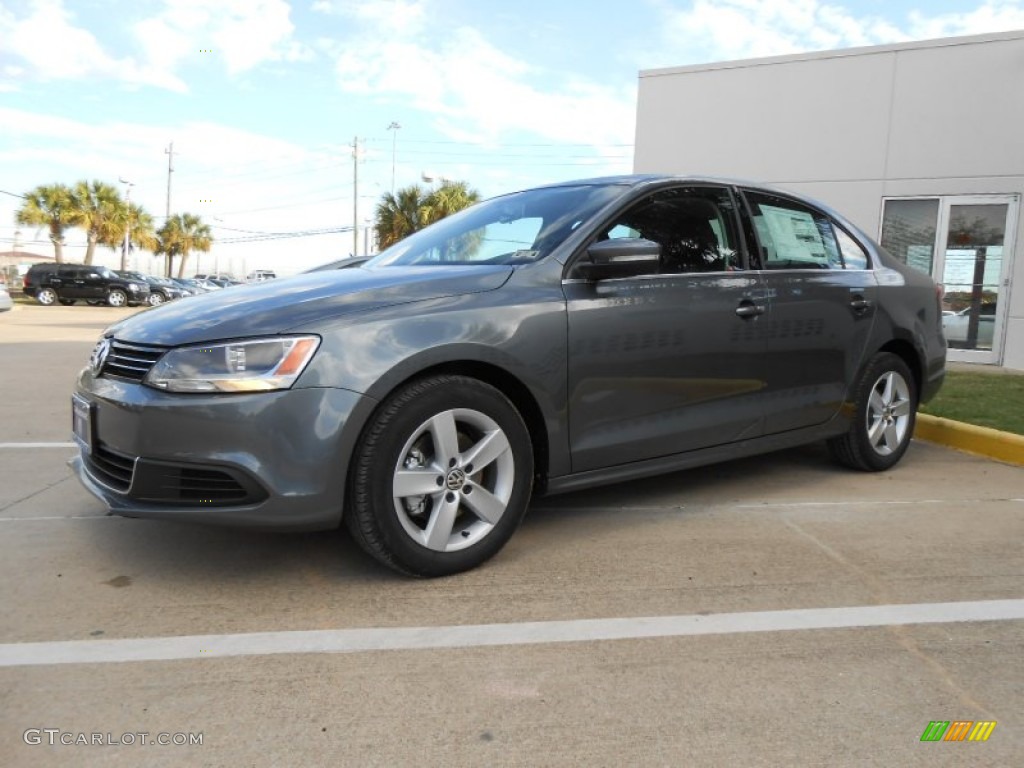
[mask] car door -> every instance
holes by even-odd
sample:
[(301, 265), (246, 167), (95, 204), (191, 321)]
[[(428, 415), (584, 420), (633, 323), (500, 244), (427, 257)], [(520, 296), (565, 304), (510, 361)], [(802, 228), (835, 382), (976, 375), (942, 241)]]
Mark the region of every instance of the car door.
[(577, 472), (670, 455), (757, 436), (762, 433), (761, 391), (764, 387), (764, 343), (758, 331), (765, 294), (757, 272), (746, 269), (737, 224), (735, 199), (726, 186), (678, 186), (653, 192), (610, 219), (595, 241), (619, 237), (647, 239), (662, 246), (658, 271), (633, 277), (593, 281), (574, 277), (571, 264), (563, 285), (567, 301), (569, 348), (569, 416), (572, 469)]
[(850, 234), (824, 213), (792, 199), (755, 190), (742, 191), (760, 248), (761, 276), (768, 295), (768, 313), (762, 326), (767, 347), (765, 405), (766, 411), (765, 434), (773, 434), (824, 423), (836, 414), (861, 366), (876, 314), (877, 284), (864, 249)]
[(61, 299), (75, 299), (84, 298), (84, 291), (83, 270), (79, 267), (75, 265), (63, 265), (58, 268), (56, 278), (57, 282), (54, 286)]

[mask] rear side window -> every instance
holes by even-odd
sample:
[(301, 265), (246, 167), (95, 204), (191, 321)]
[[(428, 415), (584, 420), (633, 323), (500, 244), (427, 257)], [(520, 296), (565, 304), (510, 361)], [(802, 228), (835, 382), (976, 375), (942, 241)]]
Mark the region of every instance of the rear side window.
[(837, 242), (841, 252), (845, 269), (863, 270), (868, 268), (868, 259), (867, 254), (861, 245), (852, 237), (839, 227), (834, 227)]
[(839, 246), (830, 220), (819, 212), (788, 199), (762, 193), (747, 191), (745, 195), (750, 206), (754, 226), (761, 248), (762, 263), (766, 269), (843, 269), (843, 264)]

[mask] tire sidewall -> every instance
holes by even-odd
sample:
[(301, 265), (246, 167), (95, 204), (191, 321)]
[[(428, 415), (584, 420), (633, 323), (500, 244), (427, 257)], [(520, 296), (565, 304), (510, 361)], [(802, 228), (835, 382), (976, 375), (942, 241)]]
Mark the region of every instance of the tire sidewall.
[[(353, 511), (365, 524), (370, 516), (375, 532), (392, 561), (387, 564), (409, 573), (421, 576), (444, 576), (474, 568), (494, 556), (505, 544), (520, 524), (530, 499), (533, 479), (533, 461), (531, 441), (523, 420), (511, 402), (498, 390), (483, 382), (471, 378), (446, 376), (415, 383), (384, 403), (372, 419), (353, 462)], [(394, 507), (393, 476), (401, 452), (409, 438), (423, 423), (436, 414), (456, 408), (468, 408), (484, 413), (497, 423), (509, 441), (515, 462), (513, 490), (502, 518), (480, 542), (466, 549), (452, 552), (435, 552), (412, 540), (404, 528)], [(383, 424), (384, 428), (376, 439), (367, 436)], [(396, 401), (402, 401), (402, 407), (391, 410)], [(407, 398), (410, 392), (417, 392), (410, 402)]]
[(51, 306), (58, 301), (58, 296), (55, 290), (48, 287), (39, 289), (37, 293), (36, 298), (38, 303), (44, 306)]
[[(115, 307), (123, 307), (127, 305), (127, 294), (123, 291), (119, 289), (110, 290), (107, 301), (110, 306)], [(122, 299), (118, 302), (115, 302), (114, 297), (119, 295)]]

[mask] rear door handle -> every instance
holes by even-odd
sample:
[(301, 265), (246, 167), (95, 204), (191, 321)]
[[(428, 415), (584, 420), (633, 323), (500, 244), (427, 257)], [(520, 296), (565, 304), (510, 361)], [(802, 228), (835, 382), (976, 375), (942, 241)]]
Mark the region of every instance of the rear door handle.
[(764, 306), (756, 304), (748, 300), (744, 300), (735, 310), (736, 315), (742, 318), (748, 318), (755, 317), (764, 313), (765, 309)]

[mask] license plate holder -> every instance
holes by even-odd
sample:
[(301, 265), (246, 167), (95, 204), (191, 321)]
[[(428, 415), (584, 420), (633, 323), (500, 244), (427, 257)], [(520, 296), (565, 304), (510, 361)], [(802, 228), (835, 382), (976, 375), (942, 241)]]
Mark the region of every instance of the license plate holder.
[(92, 452), (94, 430), (93, 426), (94, 418), (94, 409), (91, 403), (77, 394), (72, 394), (72, 431), (74, 439), (79, 445), (84, 453), (88, 454)]

